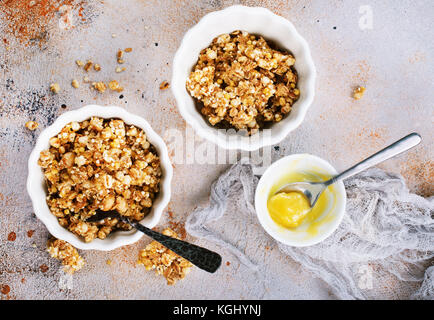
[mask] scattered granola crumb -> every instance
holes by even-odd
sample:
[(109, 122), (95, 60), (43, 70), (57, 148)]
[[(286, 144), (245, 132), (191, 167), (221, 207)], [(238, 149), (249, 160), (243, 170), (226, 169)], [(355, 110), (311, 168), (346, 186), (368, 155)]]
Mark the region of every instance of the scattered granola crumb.
[(132, 48), (128, 47), (130, 48), (127, 48), (123, 51), (130, 53), (128, 52), (132, 52)]
[[(157, 274), (162, 275), (166, 278), (168, 286), (176, 283), (176, 281), (183, 279), (190, 270), (193, 265), (190, 262), (171, 251), (156, 241), (153, 241), (139, 252), (138, 264), (142, 264), (148, 270), (155, 270)], [(174, 231), (168, 228), (163, 231), (164, 235), (170, 236), (179, 239), (178, 235)]]
[(3, 31), (2, 36), (7, 34), (14, 37), (22, 44), (26, 46), (38, 44), (42, 48), (44, 43), (46, 43), (48, 38), (47, 33), (51, 32), (49, 26), (55, 20), (60, 17), (59, 23), (63, 23), (70, 18), (66, 13), (77, 10), (82, 5), (83, 1), (69, 0), (64, 0), (60, 1), (54, 0), (10, 0), (6, 1), (0, 1), (0, 8)]
[(160, 87), (159, 85), (160, 90), (164, 90), (168, 89), (170, 85), (167, 81), (163, 81), (160, 85)]
[(114, 91), (121, 92), (123, 91), (123, 89), (116, 80), (113, 80), (109, 82), (109, 85), (108, 83), (110, 89)]
[(42, 264), (40, 267), (41, 272), (45, 273), (46, 272), (50, 269), (49, 268), (46, 264)]
[(120, 68), (122, 67), (118, 67), (115, 69), (116, 73), (118, 73), (122, 72), (126, 70), (126, 68), (124, 67)]
[(52, 83), (54, 84), (50, 84), (50, 88), (51, 92), (55, 93), (56, 94), (60, 91), (60, 87), (58, 83)]
[(75, 79), (73, 79), (71, 83), (72, 87), (77, 88), (79, 88), (79, 84), (77, 80)]
[(96, 71), (100, 71), (101, 70), (101, 66), (99, 64), (95, 64), (94, 66), (94, 70)]
[[(79, 255), (77, 249), (72, 246), (72, 245), (65, 241), (54, 238), (47, 241), (47, 250), (53, 258), (61, 260), (65, 272), (72, 274), (76, 271), (80, 270), (83, 266), (85, 262), (83, 258)], [(41, 268), (42, 271), (42, 265)]]
[(125, 62), (125, 60), (121, 59), (119, 59), (116, 61), (120, 64), (126, 63)]
[(37, 246), (36, 243), (33, 243), (32, 246), (34, 248), (38, 247)]
[(89, 77), (85, 76), (84, 78), (83, 76), (83, 82), (87, 83), (91, 82), (90, 81)]
[(30, 239), (32, 237), (35, 231), (36, 230), (29, 230), (27, 231), (27, 235)]
[(88, 60), (86, 64), (84, 66), (84, 70), (87, 72), (90, 70), (93, 64), (94, 63), (90, 60)]
[[(146, 138), (146, 133), (141, 129), (135, 126), (126, 124), (123, 120), (113, 118), (107, 119), (95, 117), (80, 122), (74, 121), (64, 126), (57, 135), (49, 139), (50, 148), (42, 151), (37, 164), (42, 168), (47, 184), (47, 204), (51, 211), (58, 219), (59, 224), (85, 241), (90, 242), (97, 238), (103, 240), (112, 232), (119, 230), (130, 230), (131, 226), (116, 219), (106, 219), (100, 222), (87, 222), (86, 220), (98, 210), (106, 211), (113, 209), (135, 221), (141, 221), (151, 209), (160, 189), (161, 173), (160, 159), (155, 148)], [(76, 184), (74, 189), (70, 188), (70, 180)], [(87, 169), (91, 167), (96, 168), (91, 172)], [(106, 195), (99, 198), (95, 194)], [(65, 198), (69, 201), (66, 207)], [(109, 149), (110, 153), (102, 152)]]
[(111, 265), (112, 263), (112, 262), (109, 258), (106, 262), (107, 265)]
[(361, 99), (363, 96), (366, 89), (365, 87), (358, 87), (354, 90), (353, 95), (354, 99), (357, 100)]
[(76, 61), (77, 66), (81, 67), (85, 64), (80, 60), (76, 60), (75, 63)]
[(9, 294), (10, 290), (10, 286), (6, 284), (5, 284), (1, 286), (1, 293), (5, 295)]
[(115, 80), (111, 80), (113, 81), (110, 81), (108, 85), (111, 90), (115, 90), (119, 87), (119, 83)]
[(92, 83), (93, 87), (97, 90), (102, 93), (105, 92), (105, 91), (107, 87), (105, 83), (101, 81), (102, 82), (96, 82)]
[(117, 35), (113, 33), (111, 36), (113, 37), (111, 38), (116, 38)]
[(121, 59), (123, 57), (124, 51), (120, 50), (118, 50), (117, 55), (117, 59)]
[(230, 266), (231, 263), (228, 261), (226, 263), (227, 266)]
[(37, 129), (39, 125), (36, 121), (28, 121), (27, 123), (26, 121), (25, 127), (30, 130), (32, 130), (32, 131)]
[(16, 233), (14, 232), (10, 232), (8, 236), (8, 241), (15, 241), (16, 239)]

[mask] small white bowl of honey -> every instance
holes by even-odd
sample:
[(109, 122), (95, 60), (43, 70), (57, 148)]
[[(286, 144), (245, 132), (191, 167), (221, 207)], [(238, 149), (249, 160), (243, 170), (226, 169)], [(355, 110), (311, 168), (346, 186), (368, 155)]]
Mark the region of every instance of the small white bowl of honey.
[(302, 247), (316, 244), (324, 240), (337, 229), (343, 218), (346, 205), (346, 192), (342, 181), (337, 182), (326, 189), (320, 197), (314, 207), (310, 208), (307, 200), (303, 195), (296, 192), (284, 193), (276, 193), (280, 188), (288, 183), (306, 181), (324, 181), (337, 174), (336, 170), (326, 161), (316, 156), (308, 154), (294, 154), (283, 158), (273, 163), (263, 174), (258, 184), (255, 195), (255, 206), (258, 218), (264, 229), (274, 238), (280, 242), (291, 246)]

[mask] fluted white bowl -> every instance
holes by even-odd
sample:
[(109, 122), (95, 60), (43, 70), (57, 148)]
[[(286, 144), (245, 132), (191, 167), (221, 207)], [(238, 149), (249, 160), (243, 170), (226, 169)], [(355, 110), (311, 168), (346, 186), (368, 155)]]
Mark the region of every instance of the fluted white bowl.
[(53, 124), (42, 131), (37, 140), (34, 148), (30, 155), (28, 163), (28, 169), (27, 190), (32, 202), (35, 214), (45, 225), (50, 233), (56, 238), (67, 241), (75, 247), (81, 249), (90, 249), (108, 251), (122, 246), (131, 244), (139, 240), (144, 234), (134, 229), (127, 231), (117, 231), (109, 234), (105, 240), (96, 239), (91, 242), (87, 243), (79, 237), (61, 226), (58, 222), (57, 218), (52, 214), (46, 202), (47, 190), (46, 184), (42, 170), (38, 163), (40, 152), (50, 147), (49, 143), (49, 139), (58, 134), (65, 125), (73, 121), (80, 122), (89, 119), (93, 116), (109, 119), (114, 118), (122, 119), (126, 124), (133, 125), (143, 130), (146, 134), (149, 141), (156, 149), (160, 158), (162, 171), (162, 178), (160, 184), (160, 191), (152, 207), (150, 212), (140, 223), (150, 228), (154, 227), (159, 221), (164, 209), (167, 205), (170, 199), (171, 189), (171, 182), (173, 171), (166, 146), (162, 138), (154, 131), (146, 120), (141, 117), (128, 112), (122, 108), (114, 106), (107, 106), (89, 105), (63, 114), (57, 118)]
[[(305, 40), (297, 31), (291, 22), (284, 18), (273, 13), (267, 9), (259, 7), (250, 7), (235, 5), (222, 10), (210, 13), (205, 16), (193, 27), (186, 33), (175, 55), (173, 63), (173, 70), (171, 87), (181, 114), (188, 124), (193, 127), (198, 135), (215, 143), (219, 146), (226, 149), (238, 149), (250, 151), (269, 145), (277, 144), (302, 123), (307, 111), (313, 100), (314, 96), (316, 73), (308, 44)], [(260, 35), (292, 53), (296, 60), (295, 65), (298, 75), (298, 87), (300, 91), (300, 96), (289, 115), (278, 123), (274, 123), (271, 127), (271, 134), (258, 139), (241, 136), (230, 130), (222, 134), (222, 131), (210, 125), (197, 110), (195, 102), (186, 89), (186, 81), (192, 69), (196, 63), (201, 50), (209, 46), (213, 39), (222, 34), (231, 32), (236, 30), (241, 30)]]

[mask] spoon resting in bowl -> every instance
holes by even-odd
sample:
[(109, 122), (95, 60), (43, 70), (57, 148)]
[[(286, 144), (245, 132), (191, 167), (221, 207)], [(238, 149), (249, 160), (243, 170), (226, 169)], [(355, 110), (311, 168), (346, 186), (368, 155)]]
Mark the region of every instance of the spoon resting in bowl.
[(187, 260), (198, 267), (208, 272), (213, 273), (220, 267), (222, 259), (220, 255), (205, 248), (174, 238), (162, 234), (144, 226), (137, 222), (130, 221), (127, 217), (120, 215), (117, 211), (113, 210), (107, 211), (97, 210), (96, 214), (86, 220), (88, 222), (99, 222), (107, 218), (115, 218), (130, 225), (153, 239)]
[(411, 133), (362, 161), (339, 174), (326, 181), (318, 182), (298, 182), (286, 184), (275, 192), (274, 196), (280, 193), (284, 193), (288, 194), (294, 192), (304, 195), (308, 201), (310, 208), (314, 207), (319, 197), (326, 188), (337, 181), (345, 179), (373, 166), (397, 155), (419, 144), (421, 140), (421, 136), (416, 133)]

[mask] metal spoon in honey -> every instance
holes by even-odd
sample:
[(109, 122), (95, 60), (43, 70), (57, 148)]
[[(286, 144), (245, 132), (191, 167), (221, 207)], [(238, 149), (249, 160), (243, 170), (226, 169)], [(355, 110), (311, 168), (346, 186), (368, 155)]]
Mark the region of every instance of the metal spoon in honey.
[(290, 183), (285, 185), (276, 191), (276, 192), (273, 196), (280, 193), (288, 193), (295, 192), (303, 194), (309, 203), (311, 209), (313, 208), (320, 196), (327, 187), (336, 182), (347, 178), (356, 174), (366, 169), (376, 165), (405, 151), (406, 151), (415, 146), (421, 142), (421, 136), (416, 133), (411, 133), (362, 161), (339, 174), (326, 181), (320, 182), (300, 182)]

